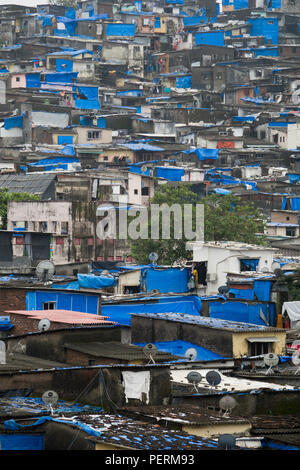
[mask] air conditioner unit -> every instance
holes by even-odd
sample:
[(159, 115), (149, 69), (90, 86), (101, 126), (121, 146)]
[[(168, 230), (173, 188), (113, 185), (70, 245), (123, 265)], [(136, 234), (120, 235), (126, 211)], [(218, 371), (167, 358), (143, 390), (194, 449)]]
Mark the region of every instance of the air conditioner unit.
[(217, 273), (208, 273), (207, 276), (207, 280), (210, 282), (216, 281), (217, 279)]

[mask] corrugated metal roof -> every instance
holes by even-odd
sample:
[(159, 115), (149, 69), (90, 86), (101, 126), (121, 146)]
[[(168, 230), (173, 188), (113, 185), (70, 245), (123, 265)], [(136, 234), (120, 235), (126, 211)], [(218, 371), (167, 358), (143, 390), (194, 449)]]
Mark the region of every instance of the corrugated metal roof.
[(19, 175), (21, 174), (8, 174), (0, 175), (0, 188), (8, 188), (9, 192), (26, 192), (26, 193), (42, 195), (48, 188), (51, 183), (55, 180), (56, 176), (53, 174), (33, 174)]
[(115, 324), (115, 322), (107, 321), (105, 317), (99, 315), (89, 314), (81, 312), (66, 310), (58, 310), (52, 309), (54, 310), (12, 310), (6, 313), (21, 315), (26, 316), (31, 319), (40, 320), (46, 318), (51, 322), (76, 325), (91, 324)]

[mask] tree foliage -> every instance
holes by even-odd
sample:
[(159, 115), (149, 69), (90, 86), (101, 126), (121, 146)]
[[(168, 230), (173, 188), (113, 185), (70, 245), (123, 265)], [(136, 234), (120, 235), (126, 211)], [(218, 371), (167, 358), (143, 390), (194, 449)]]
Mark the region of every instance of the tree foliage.
[(20, 192), (16, 193), (12, 192), (9, 192), (7, 188), (3, 188), (5, 189), (0, 189), (0, 227), (3, 231), (7, 229), (7, 218), (8, 202), (11, 201), (36, 201), (40, 200), (40, 196), (24, 192)]
[[(193, 207), (193, 231), (196, 227), (195, 216), (196, 208), (196, 204), (203, 204), (204, 208), (204, 241), (234, 241), (253, 244), (264, 244), (265, 240), (263, 236), (258, 236), (257, 233), (263, 233), (264, 229), (264, 224), (263, 219), (258, 210), (251, 204), (242, 202), (238, 197), (231, 195), (221, 195), (213, 194), (200, 198), (192, 191), (191, 186), (181, 182), (178, 186), (174, 187), (167, 184), (161, 186), (156, 192), (150, 204), (166, 204), (170, 207), (174, 204), (179, 204), (182, 208), (184, 204), (191, 204)], [(150, 216), (148, 222), (148, 239), (139, 239), (131, 242), (131, 255), (140, 263), (149, 263), (149, 253), (155, 252), (159, 255), (158, 264), (171, 264), (176, 261), (182, 259), (191, 259), (192, 251), (186, 249), (186, 242), (191, 240), (187, 240), (184, 236), (184, 230), (182, 238), (178, 239), (174, 235), (174, 217), (171, 213), (170, 223), (170, 239), (162, 239), (154, 240), (150, 238), (151, 230), (151, 221)]]

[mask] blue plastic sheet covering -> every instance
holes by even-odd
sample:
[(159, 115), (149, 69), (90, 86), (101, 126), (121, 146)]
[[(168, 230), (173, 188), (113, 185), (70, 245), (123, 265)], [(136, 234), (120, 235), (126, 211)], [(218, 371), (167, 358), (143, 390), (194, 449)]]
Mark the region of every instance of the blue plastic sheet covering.
[(65, 136), (58, 136), (58, 144), (60, 145), (73, 144), (73, 136), (71, 135), (67, 135)]
[(13, 325), (10, 321), (10, 317), (5, 316), (1, 316), (0, 319), (0, 331), (5, 331), (10, 330), (13, 326)]
[(85, 126), (93, 126), (93, 117), (83, 115), (81, 116), (80, 117), (80, 125)]
[(75, 290), (79, 290), (80, 288), (79, 282), (78, 281), (74, 281), (67, 284), (61, 285), (63, 284), (53, 284), (52, 283), (51, 288), (56, 289)]
[[(156, 342), (154, 343), (158, 350), (169, 353), (173, 355), (185, 358), (185, 354), (188, 349), (192, 348), (196, 350), (197, 355), (195, 360), (200, 361), (222, 360), (224, 357), (200, 346), (181, 340), (176, 341)], [(148, 343), (133, 343), (136, 345), (142, 347)]]
[(300, 181), (300, 174), (288, 174), (289, 180), (290, 183), (294, 183)]
[[(299, 447), (282, 443), (280, 442), (275, 442), (277, 441), (270, 439), (272, 438), (263, 437), (265, 438), (261, 441), (262, 449), (263, 450), (272, 450), (291, 451), (289, 450), (299, 451)], [(274, 438), (275, 440), (276, 438), (276, 434)]]
[(257, 299), (263, 301), (268, 301), (270, 300), (272, 284), (272, 281), (268, 281), (264, 280), (265, 281), (259, 280), (255, 280), (253, 285), (254, 291), (254, 293)]
[(40, 451), (44, 450), (44, 434), (30, 434), (23, 433), (19, 434), (0, 434), (0, 438), (1, 450), (6, 451), (18, 451), (22, 450), (27, 451)]
[(101, 309), (101, 314), (109, 317), (110, 321), (116, 322), (120, 324), (129, 325), (131, 324), (131, 314), (138, 313), (161, 313), (168, 312), (172, 313), (174, 312), (192, 315), (200, 315), (201, 307), (201, 300), (199, 297), (191, 295), (192, 296), (185, 296), (163, 297), (159, 298), (156, 302), (153, 302), (153, 298), (146, 298), (147, 302), (144, 303), (141, 298), (139, 303), (134, 303), (134, 301), (129, 304), (106, 305), (102, 304)]
[(188, 292), (188, 269), (173, 268), (163, 269), (162, 270), (153, 268), (145, 268), (141, 270), (142, 283), (145, 288), (147, 292), (155, 289), (162, 293), (181, 293)]
[[(75, 156), (76, 154), (76, 152), (73, 144), (67, 144), (60, 152), (60, 153), (71, 156)], [(77, 160), (76, 163), (79, 163), (79, 160)], [(74, 162), (75, 164), (75, 160), (74, 158)]]
[(231, 192), (231, 191), (221, 188), (214, 188), (213, 191), (218, 194), (225, 195), (230, 194)]
[(184, 151), (181, 153), (188, 154), (195, 153), (200, 161), (203, 160), (211, 159), (215, 160), (218, 159), (219, 149), (211, 149), (199, 148), (195, 148), (197, 149), (192, 149)]
[(23, 126), (23, 114), (21, 115), (12, 117), (4, 119), (4, 129), (8, 130), (14, 128), (22, 128)]
[(156, 167), (156, 175), (154, 176), (167, 179), (169, 181), (182, 181), (182, 177), (184, 176), (184, 169), (180, 168), (164, 167)]
[(234, 10), (244, 9), (248, 9), (248, 1), (250, 0), (234, 0), (233, 2), (234, 6)]
[(183, 22), (184, 26), (195, 26), (200, 25), (207, 22), (207, 18), (206, 15), (202, 15), (204, 16), (195, 16), (189, 17), (191, 16), (185, 17), (183, 18)]
[(45, 74), (45, 82), (54, 83), (61, 83), (63, 84), (68, 83), (72, 83), (73, 80), (77, 78), (78, 72), (58, 72), (54, 73), (51, 73)]
[(56, 157), (54, 158), (49, 158), (37, 161), (38, 162), (28, 163), (28, 166), (35, 167), (45, 167), (51, 165), (66, 165), (74, 163), (78, 163), (80, 161), (76, 158), (64, 157)]
[(68, 59), (56, 59), (56, 71), (59, 72), (73, 72), (73, 61)]
[(159, 147), (144, 143), (129, 143), (125, 144), (125, 143), (120, 145), (123, 147), (125, 147), (131, 150), (136, 151), (142, 151), (140, 150), (146, 151), (156, 152), (155, 151), (161, 152), (165, 150), (164, 148)]
[(136, 96), (134, 97), (142, 96), (143, 94), (142, 90), (136, 89), (132, 90), (117, 91), (117, 96)]
[(100, 109), (100, 105), (98, 95), (98, 87), (89, 86), (74, 86), (73, 91), (75, 95), (75, 104), (76, 108), (83, 109)]
[(236, 122), (248, 122), (252, 121), (251, 122), (255, 120), (255, 116), (251, 116), (252, 115), (248, 116), (234, 116), (233, 121)]
[(249, 18), (248, 21), (251, 25), (250, 36), (264, 36), (265, 40), (265, 44), (268, 44), (270, 40), (273, 45), (277, 45), (279, 40), (278, 33), (278, 19), (274, 17), (275, 18), (269, 18), (258, 17), (256, 18)]
[(195, 44), (198, 45), (207, 45), (224, 46), (225, 42), (224, 41), (224, 31), (213, 31), (209, 32), (201, 32), (195, 33)]
[(98, 314), (98, 295), (89, 294), (81, 292), (67, 292), (64, 290), (57, 290), (53, 289), (53, 292), (45, 291), (38, 291), (28, 292), (26, 296), (26, 310), (43, 310), (43, 303), (51, 301), (56, 302), (55, 308), (65, 310), (77, 311), (85, 313)]
[(245, 270), (252, 271), (256, 271), (259, 263), (259, 259), (241, 259), (241, 264), (244, 265), (245, 268), (248, 268)]
[(100, 276), (84, 274), (79, 274), (77, 275), (79, 286), (85, 288), (100, 289), (114, 286), (118, 283), (114, 277), (104, 276)]
[(223, 302), (214, 301), (209, 303), (210, 312), (209, 315), (212, 318), (253, 324), (258, 325), (271, 326), (275, 326), (275, 319), (276, 317), (275, 312), (276, 308), (274, 303), (255, 303), (255, 304), (244, 302), (227, 300), (229, 301)]
[(178, 77), (176, 79), (176, 88), (191, 88), (192, 83), (192, 79), (191, 75), (186, 75), (188, 76)]
[(253, 289), (239, 289), (231, 288), (229, 291), (229, 293), (234, 294), (234, 297), (239, 299), (250, 300), (254, 300), (254, 293)]
[(135, 35), (135, 24), (113, 23), (106, 25), (106, 36), (116, 36), (131, 37)]
[(281, 210), (285, 210), (287, 199), (286, 197), (283, 197), (282, 202)]
[(78, 22), (76, 19), (74, 19), (66, 17), (57, 16), (57, 20), (59, 23), (63, 23), (65, 26), (65, 30), (68, 36), (73, 36), (76, 34), (76, 30)]
[(40, 74), (38, 73), (28, 73), (30, 74), (26, 74), (26, 88), (40, 88), (41, 83), (40, 80)]
[(300, 210), (300, 198), (295, 197), (290, 199), (291, 203), (291, 210)]
[(106, 118), (104, 117), (99, 117), (101, 118), (97, 118), (97, 127), (100, 128), (105, 129), (106, 127)]
[(97, 436), (97, 437), (101, 435), (101, 431), (97, 431), (88, 425), (84, 424), (79, 421), (72, 420), (72, 421), (66, 419), (60, 418), (55, 418), (48, 416), (39, 418), (36, 422), (27, 425), (23, 425), (19, 423), (12, 419), (4, 422), (4, 428), (11, 431), (16, 431), (34, 427), (41, 425), (48, 421), (52, 421), (56, 422), (70, 425), (75, 426), (82, 430), (88, 434), (93, 436)]
[(67, 18), (74, 19), (76, 18), (76, 9), (71, 7), (65, 9), (65, 15)]
[(273, 9), (277, 9), (281, 8), (282, 0), (268, 0), (267, 9), (269, 10)]
[(184, 0), (166, 0), (166, 4), (173, 4), (184, 5)]

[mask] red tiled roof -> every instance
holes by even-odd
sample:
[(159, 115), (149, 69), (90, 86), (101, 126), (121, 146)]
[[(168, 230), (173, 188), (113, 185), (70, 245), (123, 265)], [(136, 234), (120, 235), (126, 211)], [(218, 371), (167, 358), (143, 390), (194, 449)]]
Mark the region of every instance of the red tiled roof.
[(82, 312), (66, 310), (58, 310), (52, 309), (50, 310), (16, 310), (6, 311), (7, 314), (15, 314), (27, 316), (29, 318), (39, 320), (46, 318), (51, 322), (70, 324), (117, 324), (114, 322), (106, 320), (108, 317)]

